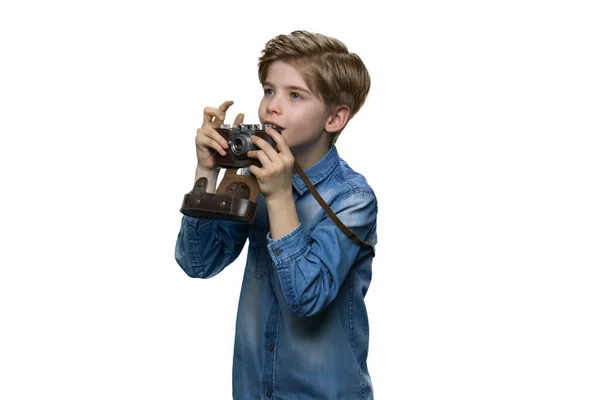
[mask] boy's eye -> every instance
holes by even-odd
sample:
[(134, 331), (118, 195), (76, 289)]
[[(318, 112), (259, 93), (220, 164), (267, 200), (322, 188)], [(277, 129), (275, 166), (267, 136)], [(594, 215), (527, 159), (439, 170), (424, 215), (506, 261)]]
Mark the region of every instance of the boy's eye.
[(302, 99), (302, 96), (299, 94), (295, 92), (291, 92), (290, 95), (293, 99)]
[(264, 93), (267, 94), (273, 94), (273, 90), (271, 89), (264, 89)]

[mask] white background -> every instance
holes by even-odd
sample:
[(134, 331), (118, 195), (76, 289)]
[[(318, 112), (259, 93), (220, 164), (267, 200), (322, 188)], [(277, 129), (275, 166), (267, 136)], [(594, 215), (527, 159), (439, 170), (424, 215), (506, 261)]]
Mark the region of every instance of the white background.
[(305, 0), (301, 2), (7, 1), (0, 6), (0, 189), (0, 268), (0, 399), (230, 399), (234, 324), (245, 253), (220, 275), (207, 281), (188, 278), (174, 261), (174, 245), (179, 228), (181, 200), (193, 184), (195, 163), (194, 138), (204, 107), (235, 99), (230, 115), (246, 112), (246, 122), (256, 123), (261, 92), (255, 63), (268, 38), (300, 28), (335, 36), (363, 58), (372, 76), (372, 90), (364, 107), (341, 135), (338, 147), (343, 157), (370, 181), (379, 198), (379, 245), (367, 302), (371, 325), (369, 366), (377, 399), (600, 399), (599, 249), (600, 245), (599, 132), (600, 95), (599, 16), (591, 1), (508, 1), (330, 2)]

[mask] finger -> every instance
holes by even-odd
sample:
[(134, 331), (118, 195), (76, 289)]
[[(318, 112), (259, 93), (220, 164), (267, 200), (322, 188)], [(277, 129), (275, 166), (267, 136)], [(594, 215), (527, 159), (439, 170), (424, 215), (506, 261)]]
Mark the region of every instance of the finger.
[(232, 101), (226, 101), (219, 106), (219, 110), (220, 110), (224, 113), (228, 110), (231, 105), (235, 103)]
[(209, 147), (219, 152), (220, 154), (225, 155), (226, 153), (224, 149), (229, 148), (227, 141), (219, 134), (216, 131), (212, 130), (208, 132), (204, 132), (200, 129), (196, 138), (196, 142), (197, 146)]
[(207, 134), (206, 136), (212, 139), (216, 142), (220, 144), (221, 147), (225, 149), (229, 148), (228, 141), (219, 133), (214, 129), (211, 129)]
[(274, 129), (270, 127), (269, 127), (265, 130), (270, 137), (274, 140), (277, 145), (277, 148), (282, 155), (287, 156), (292, 156), (291, 150), (289, 148), (285, 140), (281, 134), (277, 131)]
[(209, 127), (202, 127), (197, 130), (197, 136), (199, 136), (207, 138), (212, 139), (220, 144), (223, 148), (227, 148), (229, 147), (228, 142), (222, 135), (213, 128)]
[(204, 121), (203, 126), (209, 125), (213, 127), (218, 123), (217, 127), (223, 123), (225, 119), (225, 112), (219, 109), (211, 107), (206, 107), (204, 110)]
[(220, 144), (211, 139), (207, 140), (205, 140), (200, 143), (196, 142), (196, 145), (199, 147), (209, 148), (215, 150), (220, 154), (223, 156), (228, 153), (221, 147), (221, 145)]
[(254, 165), (250, 165), (248, 168), (248, 172), (255, 176), (260, 175), (261, 171), (262, 170), (258, 167)]
[(247, 153), (249, 157), (254, 158), (259, 160), (263, 168), (272, 166), (272, 160), (266, 155), (264, 151), (260, 150), (255, 150), (257, 151), (250, 151)]
[(209, 138), (204, 137), (206, 138), (202, 139), (197, 139), (196, 142), (197, 147), (202, 148), (213, 149), (218, 152), (222, 155), (225, 156), (227, 151), (223, 150), (223, 149), (219, 143)]
[(274, 160), (278, 157), (278, 153), (276, 149), (269, 143), (260, 137), (258, 136), (253, 135), (252, 137), (251, 135), (251, 140), (256, 146), (262, 150), (268, 155), (270, 159)]
[(243, 113), (239, 113), (236, 117), (233, 123), (233, 125), (238, 125), (242, 124), (244, 119), (244, 115)]

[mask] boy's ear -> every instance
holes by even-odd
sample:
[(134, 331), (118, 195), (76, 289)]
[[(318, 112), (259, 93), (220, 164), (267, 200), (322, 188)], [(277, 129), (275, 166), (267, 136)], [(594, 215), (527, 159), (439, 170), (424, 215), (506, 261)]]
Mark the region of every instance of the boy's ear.
[(341, 131), (345, 126), (348, 121), (350, 112), (349, 107), (345, 105), (341, 105), (333, 108), (330, 112), (324, 129), (328, 132), (333, 133)]

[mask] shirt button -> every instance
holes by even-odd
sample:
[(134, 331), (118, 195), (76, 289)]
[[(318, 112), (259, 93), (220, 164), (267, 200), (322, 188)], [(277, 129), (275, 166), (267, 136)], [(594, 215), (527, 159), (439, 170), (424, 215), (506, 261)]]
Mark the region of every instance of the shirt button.
[(271, 396), (272, 398), (272, 393), (269, 391), (267, 391), (266, 394), (266, 396), (270, 398)]
[(274, 346), (273, 345), (269, 345), (268, 347), (269, 351), (273, 351), (274, 350)]
[(280, 253), (281, 255), (282, 250), (278, 248), (273, 250), (274, 254), (278, 256)]

